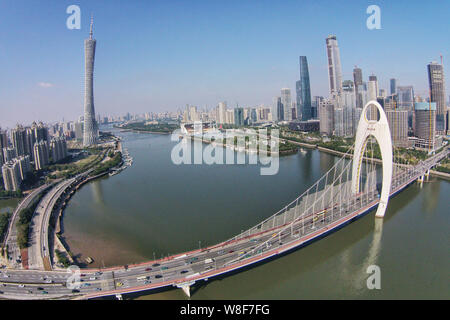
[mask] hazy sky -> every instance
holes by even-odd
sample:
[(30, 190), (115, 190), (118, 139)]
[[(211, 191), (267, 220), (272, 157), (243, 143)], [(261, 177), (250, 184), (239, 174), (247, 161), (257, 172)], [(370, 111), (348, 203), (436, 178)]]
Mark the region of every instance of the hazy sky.
[[(290, 87), (294, 94), (295, 82), (299, 76), (298, 55), (308, 56), (312, 95), (328, 96), (325, 39), (330, 33), (336, 34), (339, 43), (344, 79), (352, 79), (352, 69), (356, 65), (362, 68), (364, 80), (372, 73), (378, 76), (380, 87), (388, 89), (389, 78), (396, 77), (399, 85), (413, 85), (417, 94), (425, 95), (428, 91), (426, 64), (443, 54), (445, 63), (450, 61), (449, 17), (450, 1), (397, 0), (393, 1), (322, 1), (318, 0), (274, 1), (232, 1), (199, 0), (179, 1), (97, 0), (93, 1), (39, 0), (0, 0), (0, 127), (11, 127), (18, 123), (28, 124), (35, 120), (50, 121), (73, 120), (83, 113), (84, 59), (83, 39), (88, 38), (90, 14), (94, 14), (94, 36), (97, 40), (94, 87), (96, 112), (102, 115), (116, 115), (180, 109), (187, 104), (212, 107), (220, 101), (227, 101), (229, 106), (251, 106), (263, 103), (269, 105), (273, 97), (279, 95), (281, 87)], [(81, 30), (68, 30), (66, 8), (73, 3), (81, 7)], [(381, 7), (381, 30), (368, 30), (366, 8), (373, 3)], [(450, 92), (447, 77), (447, 97)]]

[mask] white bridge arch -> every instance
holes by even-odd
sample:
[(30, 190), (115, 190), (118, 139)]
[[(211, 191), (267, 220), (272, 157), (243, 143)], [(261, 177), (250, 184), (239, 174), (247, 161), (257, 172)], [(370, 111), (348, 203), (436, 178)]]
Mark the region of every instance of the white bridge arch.
[[(368, 139), (373, 136), (377, 141), (380, 147), (382, 162), (382, 188), (378, 208), (376, 213), (376, 217), (384, 217), (389, 198), (391, 187), (393, 168), (393, 159), (391, 135), (387, 118), (383, 109), (379, 103), (375, 101), (369, 101), (365, 106), (362, 111), (356, 134), (352, 172), (352, 190), (353, 194), (358, 194), (360, 187), (361, 166)], [(376, 107), (379, 113), (379, 120), (369, 120), (367, 117), (367, 112), (371, 106)]]

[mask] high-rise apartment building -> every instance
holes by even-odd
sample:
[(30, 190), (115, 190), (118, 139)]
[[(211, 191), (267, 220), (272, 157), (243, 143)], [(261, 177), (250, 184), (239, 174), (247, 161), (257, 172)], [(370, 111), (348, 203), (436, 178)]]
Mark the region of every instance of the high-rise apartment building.
[(40, 170), (44, 168), (49, 162), (49, 154), (48, 143), (45, 141), (39, 141), (41, 142), (36, 142), (33, 149), (34, 151), (34, 156), (35, 168), (36, 170)]
[(14, 161), (10, 161), (8, 162), (2, 166), (2, 172), (4, 187), (6, 191), (16, 191), (20, 189), (21, 178), (20, 173), (19, 163)]
[(328, 135), (332, 135), (334, 131), (334, 106), (333, 101), (327, 99), (323, 99), (319, 104), (319, 112), (320, 128), (320, 132)]
[(5, 163), (12, 160), (18, 156), (15, 148), (13, 147), (9, 147), (7, 148), (3, 148), (3, 153), (4, 163)]
[(291, 121), (292, 119), (292, 112), (291, 108), (292, 108), (291, 94), (291, 90), (288, 88), (285, 88), (281, 89), (281, 103), (283, 107), (283, 115), (284, 113), (283, 120), (286, 121)]
[(11, 130), (11, 136), (12, 144), (16, 151), (17, 156), (25, 155), (27, 150), (27, 145), (28, 141), (27, 134), (27, 130), (20, 125), (17, 125), (17, 127)]
[(28, 155), (24, 156), (22, 156), (15, 159), (13, 160), (18, 163), (19, 167), (19, 171), (21, 180), (25, 180), (27, 176), (28, 172), (32, 171), (31, 170), (31, 167), (30, 156)]
[(2, 131), (0, 127), (0, 165), (3, 165), (6, 161), (3, 155), (3, 149), (8, 147), (8, 140), (7, 133), (6, 131)]
[(50, 143), (50, 154), (51, 152), (53, 162), (57, 162), (67, 157), (67, 147), (66, 140), (63, 138), (57, 137), (59, 138), (53, 138)]

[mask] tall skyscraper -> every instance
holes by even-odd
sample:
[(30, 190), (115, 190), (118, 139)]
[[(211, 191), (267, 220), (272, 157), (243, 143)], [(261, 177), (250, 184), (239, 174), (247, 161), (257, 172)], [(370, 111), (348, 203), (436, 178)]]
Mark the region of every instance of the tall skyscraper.
[(416, 102), (415, 105), (415, 134), (419, 140), (416, 142), (416, 146), (428, 149), (435, 149), (436, 119), (436, 112), (437, 104), (434, 102)]
[(283, 119), (282, 117), (283, 115), (281, 103), (281, 97), (274, 97), (272, 103), (271, 113), (273, 122), (281, 121)]
[[(237, 108), (234, 108), (234, 122), (235, 126), (240, 127), (244, 126), (244, 109), (239, 107), (235, 107)], [(255, 115), (256, 117), (256, 113), (255, 111)]]
[(226, 112), (227, 106), (226, 102), (220, 102), (218, 106), (218, 123), (221, 124), (225, 124), (226, 122)]
[(312, 118), (312, 112), (310, 84), (309, 73), (308, 69), (307, 56), (299, 56), (300, 74), (300, 79), (296, 82), (297, 106), (297, 119), (304, 121), (306, 121)]
[(408, 113), (408, 124), (409, 128), (413, 129), (414, 127), (413, 120), (414, 122), (414, 91), (413, 86), (398, 86), (396, 87), (397, 103), (397, 108), (401, 110), (406, 110)]
[(438, 134), (445, 134), (446, 130), (446, 124), (445, 117), (446, 113), (445, 92), (445, 83), (443, 65), (435, 62), (431, 62), (428, 66), (428, 72), (430, 93), (432, 102), (436, 102), (436, 130)]
[(362, 97), (360, 92), (359, 91), (361, 85), (362, 87), (363, 83), (362, 69), (361, 69), (356, 66), (355, 67), (353, 70), (353, 78), (355, 95), (356, 103), (356, 107), (361, 108), (363, 107), (362, 102)]
[(329, 35), (326, 40), (327, 53), (328, 61), (328, 70), (329, 78), (330, 92), (332, 96), (336, 95), (340, 93), (342, 89), (342, 70), (341, 66), (339, 49), (336, 37), (335, 35)]
[(314, 96), (312, 100), (312, 118), (317, 119), (319, 118), (319, 106), (320, 102), (324, 99), (322, 96)]
[(396, 93), (396, 80), (397, 79), (393, 78), (391, 79), (390, 80), (390, 94), (392, 95)]
[(90, 33), (89, 39), (84, 40), (85, 52), (85, 88), (84, 111), (84, 119), (83, 146), (90, 146), (95, 144), (97, 139), (98, 134), (98, 130), (97, 125), (95, 118), (95, 113), (93, 91), (93, 76), (95, 55), (96, 41), (93, 37), (93, 21), (91, 18)]
[(377, 96), (378, 98), (379, 90), (377, 78), (375, 75), (371, 75), (370, 77), (369, 75), (368, 90), (368, 99), (371, 100), (376, 100)]
[(292, 112), (291, 108), (292, 108), (291, 96), (291, 92), (289, 88), (284, 88), (282, 89), (281, 90), (281, 103), (283, 107), (284, 115), (283, 120), (286, 121), (291, 121), (292, 119)]

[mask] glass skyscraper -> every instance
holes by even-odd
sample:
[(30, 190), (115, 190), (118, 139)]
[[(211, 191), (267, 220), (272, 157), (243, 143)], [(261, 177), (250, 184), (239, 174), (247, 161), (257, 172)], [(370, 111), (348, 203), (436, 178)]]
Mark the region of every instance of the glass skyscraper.
[(356, 103), (356, 107), (361, 108), (363, 108), (363, 101), (362, 94), (359, 89), (360, 89), (363, 84), (362, 69), (355, 66), (354, 70), (353, 68), (354, 87)]
[(304, 121), (310, 120), (312, 117), (312, 112), (310, 84), (309, 73), (308, 69), (307, 56), (299, 56), (300, 74), (300, 80), (296, 82), (297, 106), (297, 119), (300, 119)]
[(445, 81), (444, 76), (443, 65), (435, 62), (431, 62), (428, 66), (429, 87), (430, 89), (431, 101), (436, 103), (436, 130), (438, 134), (445, 134), (446, 130), (446, 124), (445, 117), (446, 113), (445, 94)]
[(390, 94), (392, 95), (396, 93), (396, 80), (397, 79), (393, 78), (391, 79), (390, 80)]

